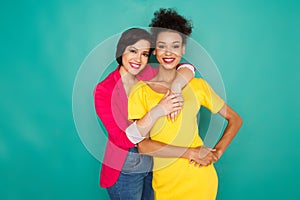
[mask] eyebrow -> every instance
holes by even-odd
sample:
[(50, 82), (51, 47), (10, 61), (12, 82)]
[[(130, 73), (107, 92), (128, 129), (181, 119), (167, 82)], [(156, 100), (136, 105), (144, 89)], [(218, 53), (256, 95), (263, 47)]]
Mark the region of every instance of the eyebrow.
[(132, 48), (137, 49), (136, 47), (132, 46), (128, 46), (128, 48)]
[[(159, 41), (156, 43), (160, 43), (167, 44), (165, 42)], [(180, 43), (180, 41), (173, 41), (175, 42), (171, 42), (174, 43)]]
[[(129, 49), (134, 49), (138, 51), (142, 49), (145, 49), (143, 48), (140, 49), (133, 46), (128, 46)], [(149, 50), (143, 50), (143, 52), (145, 52), (149, 53), (151, 51)]]

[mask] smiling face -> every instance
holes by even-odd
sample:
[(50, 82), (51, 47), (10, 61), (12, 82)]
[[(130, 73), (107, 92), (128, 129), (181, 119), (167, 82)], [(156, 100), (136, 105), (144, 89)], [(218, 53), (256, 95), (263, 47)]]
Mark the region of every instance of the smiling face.
[(144, 69), (147, 64), (149, 56), (150, 48), (150, 42), (142, 39), (133, 44), (134, 45), (127, 46), (122, 55), (122, 66), (125, 71), (133, 75), (136, 75)]
[(160, 33), (159, 33), (156, 40), (156, 48), (153, 53), (155, 54), (158, 61), (161, 65), (162, 66), (167, 69), (175, 69), (175, 68), (179, 63), (182, 57), (182, 56), (185, 52), (185, 46), (182, 42), (182, 38), (180, 34), (175, 32), (165, 31)]

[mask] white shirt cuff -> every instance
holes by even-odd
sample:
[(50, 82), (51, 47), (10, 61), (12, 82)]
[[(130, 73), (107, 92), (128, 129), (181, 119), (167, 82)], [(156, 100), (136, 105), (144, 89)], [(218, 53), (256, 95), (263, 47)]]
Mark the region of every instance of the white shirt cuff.
[(136, 144), (140, 142), (146, 138), (144, 137), (143, 137), (140, 133), (135, 120), (135, 122), (131, 124), (131, 125), (127, 127), (125, 133), (126, 131), (127, 138), (134, 144)]

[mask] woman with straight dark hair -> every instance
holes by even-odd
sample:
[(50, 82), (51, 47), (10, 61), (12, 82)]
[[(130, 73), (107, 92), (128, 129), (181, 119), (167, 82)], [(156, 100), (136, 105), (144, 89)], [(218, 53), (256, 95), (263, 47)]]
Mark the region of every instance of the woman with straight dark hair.
[[(136, 132), (134, 129), (134, 124), (128, 120), (128, 97), (130, 89), (138, 80), (148, 80), (155, 76), (157, 72), (157, 68), (152, 68), (147, 64), (149, 56), (151, 52), (151, 35), (145, 30), (138, 28), (132, 28), (124, 32), (121, 36), (117, 45), (116, 55), (116, 59), (119, 65), (116, 70), (111, 73), (101, 82), (96, 87), (94, 91), (94, 98), (95, 108), (97, 113), (108, 133), (108, 139), (100, 177), (100, 186), (106, 188), (111, 199), (124, 199), (128, 200), (153, 199), (152, 178), (152, 166), (153, 162), (152, 157), (139, 154), (136, 145), (141, 141), (147, 137), (135, 137)], [(178, 93), (178, 87), (181, 90), (194, 75), (193, 66), (189, 64), (180, 65), (177, 69), (178, 74), (174, 80), (172, 90), (169, 94), (165, 96), (166, 101), (158, 105), (159, 110), (164, 110), (166, 115), (179, 111), (181, 109), (182, 99)], [(179, 152), (183, 158), (197, 160), (199, 156), (199, 149), (195, 148), (188, 149), (180, 147), (167, 146), (162, 156), (167, 156), (174, 157), (174, 152)], [(162, 143), (153, 141), (152, 143), (153, 147), (162, 145)]]

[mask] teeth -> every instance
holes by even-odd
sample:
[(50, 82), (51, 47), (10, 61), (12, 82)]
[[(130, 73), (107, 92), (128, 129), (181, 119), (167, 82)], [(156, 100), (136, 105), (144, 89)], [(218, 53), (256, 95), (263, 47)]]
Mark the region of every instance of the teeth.
[(131, 63), (132, 66), (136, 68), (140, 67), (139, 66), (138, 64)]
[(170, 62), (174, 60), (173, 58), (165, 59), (167, 58), (163, 59), (168, 62)]

